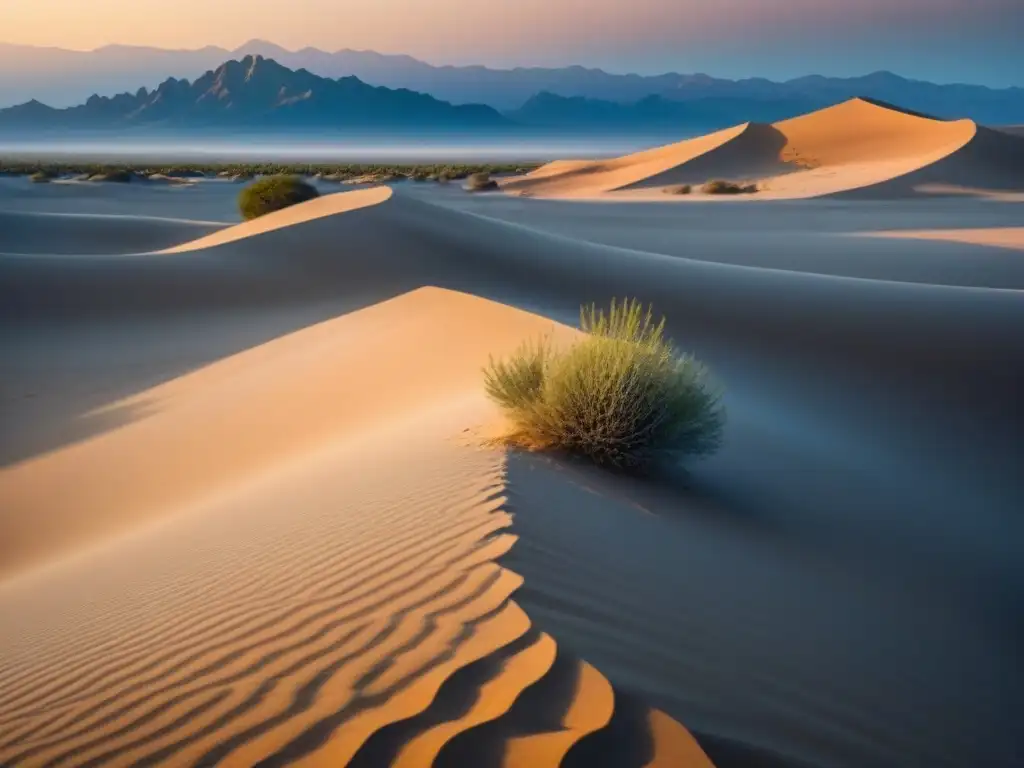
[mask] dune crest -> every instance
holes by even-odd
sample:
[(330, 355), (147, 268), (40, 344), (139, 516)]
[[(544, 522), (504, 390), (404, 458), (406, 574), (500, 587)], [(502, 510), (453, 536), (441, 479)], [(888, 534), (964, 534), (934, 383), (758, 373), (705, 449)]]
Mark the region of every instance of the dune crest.
[[(566, 199), (669, 200), (711, 199), (700, 193), (699, 186), (712, 178), (757, 182), (759, 192), (741, 199), (791, 199), (827, 196), (901, 197), (928, 193), (929, 188), (944, 187), (946, 194), (976, 194), (980, 191), (1024, 191), (1024, 142), (1020, 138), (980, 126), (970, 120), (942, 121), (870, 100), (856, 98), (837, 105), (774, 124), (746, 124), (682, 142), (610, 160), (550, 163), (531, 173), (501, 182), (504, 190), (513, 194)], [(697, 187), (691, 195), (664, 196), (666, 187), (688, 183)]]
[[(495, 562), (516, 543), (504, 505), (504, 456), (500, 451), (474, 449), (458, 439), (466, 426), (492, 417), (479, 388), (479, 371), (490, 353), (504, 354), (529, 335), (577, 333), (538, 316), (446, 289), (424, 288), (269, 342), (162, 385), (114, 407), (139, 407), (138, 419), (105, 434), (0, 471), (5, 579), (0, 585), (0, 762), (5, 765), (78, 764), (255, 765), (265, 760), (298, 765), (468, 765), (553, 766), (613, 722), (617, 695), (604, 677), (537, 629), (513, 598), (524, 579)], [(711, 768), (685, 728), (647, 708), (628, 737), (662, 755), (687, 754), (686, 762), (654, 763)], [(428, 365), (433, 342), (445, 340), (445, 366)]]
[(242, 240), (278, 229), (348, 212), (382, 203), (391, 197), (391, 189), (385, 185), (339, 194), (324, 195), (304, 203), (280, 210), (165, 250), (164, 253), (179, 253), (199, 250)]

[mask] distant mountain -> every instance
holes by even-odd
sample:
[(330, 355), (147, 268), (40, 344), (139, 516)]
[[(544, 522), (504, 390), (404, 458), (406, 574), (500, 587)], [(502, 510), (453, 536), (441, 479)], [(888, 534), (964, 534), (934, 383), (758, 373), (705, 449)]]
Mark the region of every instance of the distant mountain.
[(765, 99), (708, 98), (679, 101), (657, 95), (649, 96), (632, 103), (625, 103), (580, 97), (564, 97), (544, 91), (529, 99), (521, 108), (505, 113), (512, 119), (521, 124), (553, 130), (566, 129), (574, 132), (603, 131), (665, 133), (679, 129), (711, 131), (745, 122), (774, 122), (815, 110), (828, 104), (811, 99), (793, 98)]
[(331, 80), (303, 70), (293, 71), (271, 59), (250, 55), (239, 61), (228, 61), (193, 81), (169, 78), (152, 91), (144, 87), (132, 93), (123, 93), (111, 97), (92, 95), (83, 105), (57, 110), (35, 100), (0, 111), (0, 132), (97, 131), (145, 127), (179, 130), (230, 129), (256, 132), (287, 130), (367, 130), (396, 132), (441, 130), (450, 131), (505, 128), (512, 124), (492, 108), (481, 105), (453, 105), (424, 94), (369, 85), (354, 77)]
[(184, 51), (114, 45), (88, 52), (0, 44), (0, 106), (36, 99), (59, 107), (82, 102), (89, 94), (111, 95), (143, 85), (153, 86), (169, 77), (193, 79), (223, 61), (257, 53), (295, 70), (304, 69), (324, 77), (356, 76), (365, 83), (392, 88), (406, 88), (457, 104), (478, 103), (506, 111), (518, 109), (539, 92), (632, 104), (654, 94), (673, 101), (727, 99), (756, 101), (803, 100), (820, 104), (834, 103), (858, 96), (874, 98), (940, 117), (969, 117), (988, 124), (1024, 124), (1024, 88), (993, 89), (974, 85), (938, 85), (881, 72), (854, 78), (831, 78), (814, 75), (780, 83), (758, 78), (731, 81), (706, 75), (669, 73), (653, 76), (615, 74), (585, 67), (492, 69), (480, 66), (434, 66), (408, 56), (349, 50), (328, 52), (309, 47), (293, 52), (266, 41), (253, 40), (233, 51), (215, 47)]

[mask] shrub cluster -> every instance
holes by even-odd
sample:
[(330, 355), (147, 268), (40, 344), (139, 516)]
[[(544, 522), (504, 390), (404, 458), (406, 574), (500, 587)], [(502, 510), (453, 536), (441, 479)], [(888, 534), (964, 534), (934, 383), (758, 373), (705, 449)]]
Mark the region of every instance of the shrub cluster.
[(186, 178), (219, 177), (223, 178), (280, 175), (307, 176), (321, 175), (338, 181), (367, 176), (388, 177), (395, 179), (435, 178), (464, 179), (474, 173), (524, 173), (538, 166), (531, 164), (491, 163), (472, 164), (450, 163), (418, 164), (387, 164), (351, 163), (347, 164), (246, 162), (232, 163), (200, 163), (185, 166), (160, 162), (122, 163), (96, 163), (81, 161), (10, 160), (0, 158), (0, 175), (31, 175), (37, 172), (48, 173), (51, 177), (107, 174), (119, 171), (146, 177), (156, 174)]
[(663, 191), (667, 194), (676, 195), (689, 195), (692, 191), (692, 186), (689, 184), (681, 184), (683, 185), (678, 185), (666, 187)]
[(743, 184), (722, 180), (711, 180), (703, 185), (702, 190), (705, 194), (722, 195), (748, 194), (757, 192), (758, 188), (756, 183), (748, 184)]
[(296, 176), (270, 176), (259, 180), (242, 190), (238, 200), (240, 211), (244, 219), (248, 220), (316, 198), (319, 194), (316, 188)]
[(718, 394), (708, 382), (705, 367), (691, 356), (678, 356), (664, 334), (664, 319), (656, 323), (650, 309), (645, 310), (639, 302), (633, 301), (613, 302), (607, 314), (593, 306), (581, 309), (581, 326), (587, 337), (559, 352), (545, 339), (524, 344), (509, 360), (491, 360), (484, 372), (486, 394), (502, 408), (514, 426), (513, 441), (529, 447), (558, 449), (588, 457), (598, 463), (627, 468), (643, 468), (713, 453), (720, 445), (725, 417)]
[(490, 173), (486, 172), (478, 172), (470, 175), (466, 180), (465, 189), (471, 192), (491, 191), (499, 189), (496, 181), (491, 178)]

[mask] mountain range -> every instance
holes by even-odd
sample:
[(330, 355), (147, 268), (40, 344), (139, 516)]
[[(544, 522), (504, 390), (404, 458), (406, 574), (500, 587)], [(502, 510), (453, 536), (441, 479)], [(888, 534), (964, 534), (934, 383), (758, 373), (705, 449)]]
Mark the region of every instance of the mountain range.
[(321, 77), (304, 70), (293, 71), (272, 60), (252, 55), (226, 62), (192, 81), (170, 77), (150, 92), (146, 87), (109, 97), (93, 95), (80, 105), (59, 110), (35, 100), (0, 111), (0, 132), (39, 135), (57, 131), (105, 131), (144, 128), (184, 131), (243, 131), (251, 133), (313, 131), (431, 132), (494, 131), (514, 125), (495, 110), (485, 105), (454, 105), (411, 90), (371, 86), (352, 76), (335, 79)]
[[(667, 102), (704, 102), (705, 107), (730, 102), (823, 105), (861, 96), (898, 104), (905, 108), (945, 118), (969, 117), (985, 124), (1024, 123), (1024, 88), (993, 89), (976, 85), (942, 85), (903, 78), (886, 71), (853, 78), (835, 78), (812, 75), (780, 83), (760, 78), (729, 80), (702, 74), (667, 73), (659, 75), (615, 74), (585, 67), (493, 69), (481, 66), (435, 66), (408, 56), (349, 50), (329, 52), (313, 48), (290, 51), (267, 41), (253, 40), (232, 51), (212, 46), (191, 51), (127, 46), (110, 46), (87, 52), (28, 46), (0, 44), (0, 106), (35, 100), (59, 107), (83, 103), (89, 95), (111, 96), (143, 85), (151, 88), (171, 77), (192, 79), (217, 68), (223, 61), (257, 54), (294, 70), (303, 70), (331, 79), (353, 76), (370, 85), (413, 90), (456, 105), (481, 104), (508, 113), (537, 107), (527, 103), (540, 94), (632, 105), (642, 104), (639, 113), (658, 103), (643, 101), (654, 95)], [(573, 105), (558, 105), (563, 111)]]

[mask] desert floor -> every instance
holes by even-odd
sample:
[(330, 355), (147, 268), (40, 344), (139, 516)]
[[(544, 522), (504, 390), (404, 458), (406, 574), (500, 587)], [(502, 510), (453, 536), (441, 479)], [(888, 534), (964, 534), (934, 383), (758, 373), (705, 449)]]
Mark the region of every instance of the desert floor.
[[(1024, 206), (972, 198), (627, 204), (530, 199), (409, 183), (330, 196), (234, 229), (236, 184), (209, 181), (186, 187), (36, 184), (0, 177), (0, 765), (177, 765), (708, 766), (1009, 767), (1019, 763), (1024, 591), (1021, 385), (1024, 380)], [(508, 452), (486, 442), (497, 417), (482, 395), (480, 366), (539, 333), (572, 337), (579, 304), (634, 295), (667, 315), (674, 341), (709, 364), (723, 390), (729, 419), (723, 451), (672, 478), (628, 479), (555, 457)]]

